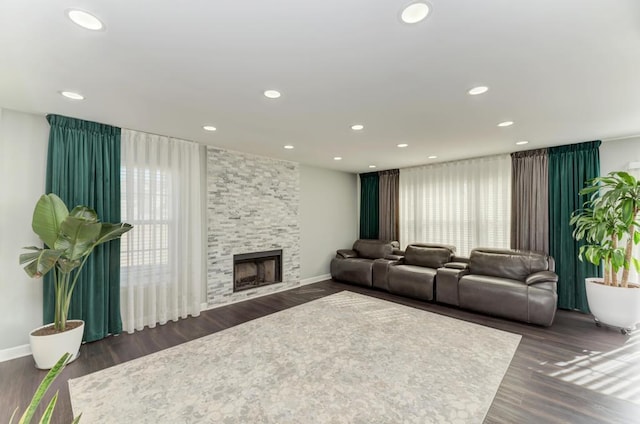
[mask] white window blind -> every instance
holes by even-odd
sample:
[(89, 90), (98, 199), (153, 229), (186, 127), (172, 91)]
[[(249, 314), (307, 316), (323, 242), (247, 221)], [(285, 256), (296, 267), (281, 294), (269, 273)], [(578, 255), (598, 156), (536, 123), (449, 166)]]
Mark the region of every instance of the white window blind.
[(400, 240), (402, 247), (415, 242), (444, 243), (456, 246), (458, 255), (468, 255), (474, 247), (510, 248), (511, 170), (511, 159), (509, 154), (489, 157), (401, 169), (399, 182), (400, 200)]
[(123, 129), (121, 139), (121, 189), (122, 219), (135, 227), (122, 238), (121, 249), (121, 311), (124, 329), (130, 332), (192, 315), (197, 316), (200, 312), (205, 275), (203, 271), (204, 251), (203, 246), (204, 216), (202, 212), (200, 146), (195, 143), (146, 133)]

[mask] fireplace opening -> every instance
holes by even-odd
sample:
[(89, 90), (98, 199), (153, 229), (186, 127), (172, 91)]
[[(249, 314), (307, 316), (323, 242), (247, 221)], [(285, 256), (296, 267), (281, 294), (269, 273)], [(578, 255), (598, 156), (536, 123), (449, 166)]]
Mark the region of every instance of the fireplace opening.
[(234, 255), (234, 292), (240, 291), (277, 283), (282, 282), (282, 250), (271, 250), (273, 251), (258, 252), (236, 255)]

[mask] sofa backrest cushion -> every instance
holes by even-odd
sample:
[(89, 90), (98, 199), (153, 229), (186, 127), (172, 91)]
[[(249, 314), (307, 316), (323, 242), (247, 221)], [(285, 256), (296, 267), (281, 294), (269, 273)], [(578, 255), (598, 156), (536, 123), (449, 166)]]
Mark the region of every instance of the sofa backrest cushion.
[(446, 245), (426, 244), (411, 244), (406, 247), (404, 258), (404, 263), (410, 265), (414, 265), (436, 269), (444, 266), (445, 263), (450, 262), (455, 252), (455, 247)]
[(385, 241), (364, 239), (360, 239), (355, 242), (353, 246), (353, 250), (357, 252), (359, 257), (367, 259), (376, 259), (383, 258), (388, 255), (391, 255), (393, 251), (392, 243)]
[(479, 248), (472, 250), (470, 257), (470, 264), (469, 269), (471, 274), (485, 275), (524, 281), (527, 276), (536, 272), (549, 270), (549, 257), (543, 253), (514, 250), (490, 249)]

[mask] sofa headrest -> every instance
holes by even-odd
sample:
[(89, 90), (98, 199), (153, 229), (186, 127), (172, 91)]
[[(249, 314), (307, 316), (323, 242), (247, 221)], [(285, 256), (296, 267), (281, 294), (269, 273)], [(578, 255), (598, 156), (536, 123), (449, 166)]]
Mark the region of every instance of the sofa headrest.
[(388, 255), (392, 255), (393, 249), (391, 242), (376, 240), (364, 239), (360, 239), (355, 242), (353, 246), (353, 250), (357, 252), (360, 257), (368, 259), (376, 259), (383, 258)]
[(529, 275), (539, 271), (545, 271), (550, 270), (550, 257), (543, 253), (537, 252), (503, 249), (481, 248), (473, 249), (470, 255), (470, 264), (469, 268), (471, 274), (485, 275), (524, 281)]
[(432, 268), (436, 269), (442, 267), (445, 263), (450, 262), (455, 252), (455, 246), (432, 244), (416, 244), (409, 244), (405, 250), (404, 261), (405, 264)]

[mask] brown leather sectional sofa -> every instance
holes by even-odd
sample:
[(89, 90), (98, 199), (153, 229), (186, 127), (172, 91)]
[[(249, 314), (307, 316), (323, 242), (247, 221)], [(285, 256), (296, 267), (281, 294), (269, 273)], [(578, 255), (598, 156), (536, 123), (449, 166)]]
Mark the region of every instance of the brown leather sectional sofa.
[(340, 250), (331, 263), (331, 276), (336, 280), (378, 288), (396, 294), (428, 301), (435, 301), (483, 313), (545, 326), (551, 326), (555, 315), (557, 300), (557, 276), (554, 272), (555, 264), (553, 258), (541, 253), (522, 251), (479, 248), (472, 251), (469, 258), (455, 256), (455, 247), (437, 244), (410, 244), (404, 252), (397, 250), (397, 244), (375, 240), (357, 240), (352, 250)]

